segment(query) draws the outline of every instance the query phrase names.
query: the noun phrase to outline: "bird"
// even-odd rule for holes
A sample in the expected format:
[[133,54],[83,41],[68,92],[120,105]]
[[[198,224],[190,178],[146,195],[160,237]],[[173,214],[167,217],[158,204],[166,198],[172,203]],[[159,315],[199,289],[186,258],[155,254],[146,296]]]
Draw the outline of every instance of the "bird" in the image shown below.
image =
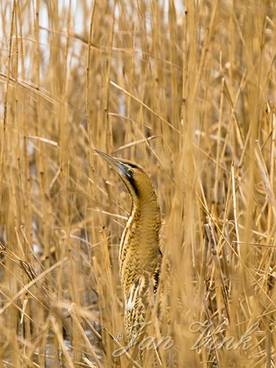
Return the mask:
[[162,254],[160,247],[159,235],[161,223],[161,218],[160,209],[156,193],[150,178],[142,167],[130,161],[123,159],[114,157],[98,150],[95,151],[109,164],[112,169],[118,173],[130,196],[132,204],[129,217],[121,237],[119,252],[119,270],[124,302],[124,322],[127,342],[133,345],[138,342],[144,334],[146,325],[150,323],[149,319],[151,302],[155,300],[157,291],[162,260]]

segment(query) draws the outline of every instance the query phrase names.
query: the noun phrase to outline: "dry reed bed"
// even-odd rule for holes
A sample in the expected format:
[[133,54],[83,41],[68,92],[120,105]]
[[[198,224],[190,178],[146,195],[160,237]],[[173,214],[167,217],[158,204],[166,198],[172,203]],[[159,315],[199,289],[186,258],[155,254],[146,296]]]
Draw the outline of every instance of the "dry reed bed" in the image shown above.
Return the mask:
[[[154,180],[162,208],[163,222],[161,241],[165,260],[170,266],[163,269],[161,284],[164,291],[161,302],[167,312],[160,318],[155,314],[151,334],[161,341],[166,335],[173,339],[173,348],[159,350],[162,367],[275,367],[275,317],[276,303],[275,236],[276,218],[275,141],[276,137],[275,84],[276,7],[273,1],[250,0],[246,2],[228,1],[187,0],[184,7],[181,1],[24,1],[1,2],[0,94],[1,98],[0,151],[1,179],[0,234],[1,238],[0,295],[0,367],[128,367],[130,358],[127,354],[114,358],[111,354],[122,345],[122,306],[117,257],[119,240],[129,209],[129,200],[118,179],[94,153],[95,147],[133,160],[144,166]],[[150,367],[155,352],[150,349],[144,367]]]

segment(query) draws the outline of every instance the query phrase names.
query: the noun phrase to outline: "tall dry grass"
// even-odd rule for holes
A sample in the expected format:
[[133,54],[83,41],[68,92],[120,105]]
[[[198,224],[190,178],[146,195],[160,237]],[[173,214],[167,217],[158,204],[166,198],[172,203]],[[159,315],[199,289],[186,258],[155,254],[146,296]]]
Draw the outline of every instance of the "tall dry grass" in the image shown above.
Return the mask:
[[[225,1],[192,0],[182,1],[73,1],[7,0],[0,3],[0,30],[1,38],[0,69],[1,120],[0,125],[1,202],[0,211],[1,246],[0,289],[0,367],[116,367],[140,366],[127,354],[114,358],[112,353],[123,345],[122,298],[118,274],[118,244],[130,207],[130,201],[119,180],[94,153],[95,148],[131,159],[144,166],[153,179],[160,200],[163,220],[161,246],[167,266],[162,269],[161,281],[164,292],[161,301],[167,312],[160,318],[155,314],[152,333],[159,344],[168,336],[174,342],[172,347],[159,349],[159,364],[163,367],[276,367],[275,344],[276,279],[275,259],[276,202],[275,193],[276,122],[275,99],[276,4],[269,0]],[[156,350],[149,349],[143,367],[149,367]]]

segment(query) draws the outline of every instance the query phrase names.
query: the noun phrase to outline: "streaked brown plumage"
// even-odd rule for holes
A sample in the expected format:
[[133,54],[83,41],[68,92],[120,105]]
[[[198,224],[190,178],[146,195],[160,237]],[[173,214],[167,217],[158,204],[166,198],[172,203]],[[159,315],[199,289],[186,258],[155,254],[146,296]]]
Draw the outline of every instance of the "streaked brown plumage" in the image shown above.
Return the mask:
[[159,248],[160,211],[156,195],[149,177],[141,167],[131,162],[121,159],[114,158],[102,152],[97,150],[97,153],[108,162],[113,169],[118,172],[127,189],[132,199],[132,209],[121,239],[119,254],[120,275],[123,292],[125,308],[125,326],[128,342],[137,342],[138,336],[141,337],[144,325],[148,323],[148,314],[150,303],[157,289],[158,283],[158,278],[162,255]]

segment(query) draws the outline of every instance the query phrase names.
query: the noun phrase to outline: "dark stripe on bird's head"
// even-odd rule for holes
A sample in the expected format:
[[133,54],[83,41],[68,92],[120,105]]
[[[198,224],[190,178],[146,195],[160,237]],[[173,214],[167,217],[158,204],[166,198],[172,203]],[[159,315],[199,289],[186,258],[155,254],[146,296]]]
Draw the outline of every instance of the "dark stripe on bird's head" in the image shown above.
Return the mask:
[[[97,150],[95,150],[102,158],[110,164],[112,168],[116,170],[122,179],[125,178],[137,196],[139,195],[139,191],[137,185],[133,176],[133,170],[131,169],[138,169],[142,170],[142,168],[135,164],[126,160],[122,159],[118,159],[111,156],[101,151]],[[128,186],[123,179],[126,186],[128,187]],[[128,190],[130,190],[129,187]]]
[[134,180],[133,175],[129,176],[128,175],[127,179],[135,193],[138,198],[139,195],[139,190],[136,183],[135,178]]
[[133,176],[133,170],[130,169],[133,168],[138,168],[138,167],[131,163],[124,161],[124,162],[119,159],[118,160],[118,165],[119,173],[120,175],[125,177],[127,180],[129,184],[137,196],[139,195],[139,191],[137,185],[137,184]]

